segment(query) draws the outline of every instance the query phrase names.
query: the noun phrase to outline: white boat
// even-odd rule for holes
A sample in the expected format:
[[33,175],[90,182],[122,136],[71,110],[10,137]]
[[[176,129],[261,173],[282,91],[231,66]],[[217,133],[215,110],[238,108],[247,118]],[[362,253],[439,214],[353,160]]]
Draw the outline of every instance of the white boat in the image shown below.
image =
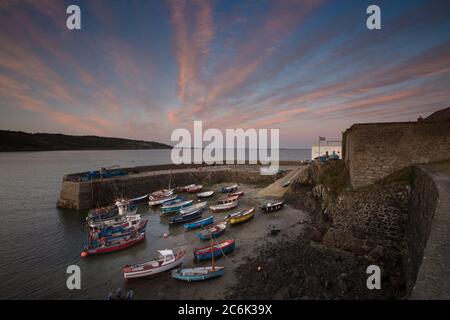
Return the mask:
[[157,198],[153,200],[149,200],[149,205],[152,206],[156,206],[176,199],[178,196],[174,194],[175,195],[173,195],[166,197]]
[[156,200],[161,198],[165,198],[173,195],[174,193],[174,189],[163,189],[154,192],[150,194],[149,199],[150,200]]
[[214,212],[223,211],[229,210],[234,208],[237,207],[239,201],[235,200],[234,201],[226,203],[210,206],[210,210]]
[[214,193],[214,191],[204,191],[206,192],[197,193],[197,197],[200,198],[206,198],[212,196]]
[[199,202],[187,207],[180,209],[179,214],[181,215],[188,214],[192,212],[200,209],[204,209],[207,205],[207,201],[203,201],[205,202]]
[[165,249],[167,250],[158,250],[160,256],[155,260],[130,266],[125,266],[123,269],[123,275],[125,279],[139,278],[143,277],[152,276],[172,269],[182,264],[184,260],[185,254],[185,250],[181,250],[174,254],[172,250]]

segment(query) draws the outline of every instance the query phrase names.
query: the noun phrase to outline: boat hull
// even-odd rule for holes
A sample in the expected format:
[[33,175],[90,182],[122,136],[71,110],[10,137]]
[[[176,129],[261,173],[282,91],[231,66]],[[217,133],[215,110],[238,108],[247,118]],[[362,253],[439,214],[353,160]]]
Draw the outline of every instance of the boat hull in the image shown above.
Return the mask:
[[145,233],[142,233],[137,237],[117,245],[101,247],[96,248],[88,249],[82,252],[82,257],[96,255],[109,253],[126,249],[135,245],[141,242],[146,239]]
[[191,221],[200,217],[201,217],[203,210],[203,208],[201,208],[189,213],[183,215],[179,215],[172,217],[169,218],[169,223],[172,224],[185,223],[183,222]]
[[[189,282],[200,281],[216,278],[224,275],[224,267],[216,267],[214,272],[211,267],[204,267],[202,268],[186,269],[180,270],[176,270],[172,272],[172,277],[176,279]],[[200,274],[190,273],[191,270],[201,270],[199,269],[205,270],[205,274]]]
[[[228,244],[220,248],[217,246],[223,242],[215,245],[212,249],[208,246],[208,247],[201,248],[194,250],[194,259],[197,261],[201,261],[210,260],[214,255],[214,258],[219,258],[226,254],[231,253],[235,248],[235,242],[236,241],[233,240],[229,241],[224,241],[224,242],[228,242]],[[202,252],[199,251],[206,249],[206,251]]]
[[232,225],[234,225],[246,222],[250,220],[254,217],[254,211],[250,213],[242,216],[237,217],[233,217],[228,220],[228,222]]
[[213,223],[214,221],[214,217],[212,216],[209,217],[204,219],[203,220],[185,224],[184,227],[188,231],[204,227],[209,225]]
[[177,256],[176,260],[156,268],[139,270],[131,270],[127,271],[127,268],[124,268],[123,273],[124,278],[128,280],[129,279],[133,279],[149,277],[155,276],[159,274],[170,270],[182,264],[184,260],[185,256],[185,252],[181,252],[183,253],[179,256]]

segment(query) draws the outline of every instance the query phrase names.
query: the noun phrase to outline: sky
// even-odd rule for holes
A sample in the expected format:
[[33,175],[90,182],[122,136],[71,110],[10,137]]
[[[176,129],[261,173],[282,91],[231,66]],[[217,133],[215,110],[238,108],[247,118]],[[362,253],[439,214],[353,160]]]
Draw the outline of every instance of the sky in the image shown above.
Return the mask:
[[[96,135],[157,141],[171,144],[171,132],[177,128],[192,129],[194,120],[203,120],[203,128],[233,128],[280,129],[280,146],[286,148],[309,147],[320,135],[330,140],[340,140],[342,132],[354,123],[404,121],[412,121],[450,105],[450,1],[419,0],[359,1],[291,0],[261,1],[205,0],[175,0],[129,1],[0,0],[0,129],[82,135]],[[66,7],[73,3],[81,8],[81,30],[69,30],[66,26]],[[370,30],[366,28],[367,6],[375,4],[381,8],[381,30]]]

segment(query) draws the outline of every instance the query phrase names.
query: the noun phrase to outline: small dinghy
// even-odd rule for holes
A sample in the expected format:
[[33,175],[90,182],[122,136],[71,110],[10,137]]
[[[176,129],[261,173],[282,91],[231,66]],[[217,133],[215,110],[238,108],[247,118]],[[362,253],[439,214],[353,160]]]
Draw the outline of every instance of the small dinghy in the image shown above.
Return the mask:
[[148,199],[149,195],[148,194],[134,198],[128,200],[129,203],[136,204],[144,202]]
[[173,200],[177,199],[179,197],[176,195],[172,195],[170,196],[158,198],[152,199],[154,198],[150,198],[149,202],[149,206],[155,206],[166,203]]
[[242,223],[247,221],[253,218],[254,217],[255,209],[254,207],[250,208],[250,209],[231,214],[226,216],[225,219],[226,220],[232,225]]
[[238,201],[236,200],[233,201],[227,203],[210,206],[210,210],[214,212],[225,211],[230,210],[238,206]]
[[237,196],[238,198],[244,195],[244,191],[238,191],[234,192],[231,192],[228,197],[233,197]]
[[162,214],[173,213],[178,213],[181,209],[189,206],[192,205],[193,201],[194,200],[188,200],[186,201],[182,201],[178,203],[172,204],[164,204],[161,208],[161,212]]
[[206,192],[197,193],[197,197],[200,198],[206,198],[211,197],[214,193],[214,191],[204,191]]
[[158,250],[159,254],[159,257],[153,261],[137,264],[130,266],[125,266],[123,269],[123,275],[125,279],[141,278],[144,277],[153,276],[172,269],[182,264],[184,260],[185,256],[185,250],[181,250],[175,253],[171,250],[165,249],[167,250]]
[[224,267],[215,266],[206,266],[208,267],[186,268],[187,269],[174,270],[172,273],[172,277],[176,279],[185,281],[189,282],[196,281],[201,281],[214,278],[219,277],[224,275]]
[[182,192],[186,192],[191,188],[195,187],[197,185],[193,184],[189,184],[191,185],[186,185],[178,188],[179,191]]
[[195,185],[191,187],[188,187],[186,191],[186,192],[191,193],[195,193],[200,191],[203,187],[203,185]]
[[140,232],[142,233],[137,233],[132,235],[112,240],[106,240],[98,239],[91,241],[89,245],[85,246],[85,249],[81,252],[81,257],[85,257],[93,255],[103,254],[121,250],[128,248],[137,244],[145,240],[145,232]]
[[229,193],[237,190],[238,189],[238,185],[236,184],[232,184],[234,185],[226,186],[222,187],[221,190],[222,193]]
[[230,203],[235,201],[240,197],[237,195],[233,196],[228,196],[225,198],[220,199],[216,202],[219,204],[225,204]]
[[231,252],[235,249],[235,240],[226,240],[217,243],[211,246],[207,246],[200,248],[194,250],[194,259],[197,261],[202,261],[212,259],[213,257],[216,258],[221,257]]
[[196,233],[196,236],[201,240],[206,240],[219,237],[221,235],[225,232],[227,226],[227,222],[221,222],[216,224],[211,227]]
[[209,216],[207,218],[193,222],[188,223],[184,225],[184,228],[189,231],[190,230],[192,230],[204,227],[209,225],[213,223],[214,221],[214,216]]
[[268,213],[268,212],[272,212],[277,211],[283,208],[284,204],[284,201],[277,201],[279,202],[269,203],[266,204],[261,207],[262,211]]

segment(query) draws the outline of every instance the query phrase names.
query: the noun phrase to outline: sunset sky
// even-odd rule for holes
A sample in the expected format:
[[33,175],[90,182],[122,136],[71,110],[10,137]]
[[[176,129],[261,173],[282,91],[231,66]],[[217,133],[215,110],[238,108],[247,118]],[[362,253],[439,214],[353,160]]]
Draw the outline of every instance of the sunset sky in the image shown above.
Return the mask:
[[[205,127],[224,128],[279,128],[281,147],[308,147],[320,136],[339,140],[343,131],[355,122],[410,121],[450,105],[450,1],[411,0],[329,1],[310,0],[244,1],[221,0],[87,1],[29,1],[0,0],[0,129],[73,134],[89,134],[159,141],[169,143],[172,130],[183,127],[192,128],[193,120],[203,120]],[[82,14],[82,30],[69,31],[66,27],[66,6],[78,3]],[[382,30],[369,31],[366,27],[366,7],[372,4],[380,5],[382,14]]]

